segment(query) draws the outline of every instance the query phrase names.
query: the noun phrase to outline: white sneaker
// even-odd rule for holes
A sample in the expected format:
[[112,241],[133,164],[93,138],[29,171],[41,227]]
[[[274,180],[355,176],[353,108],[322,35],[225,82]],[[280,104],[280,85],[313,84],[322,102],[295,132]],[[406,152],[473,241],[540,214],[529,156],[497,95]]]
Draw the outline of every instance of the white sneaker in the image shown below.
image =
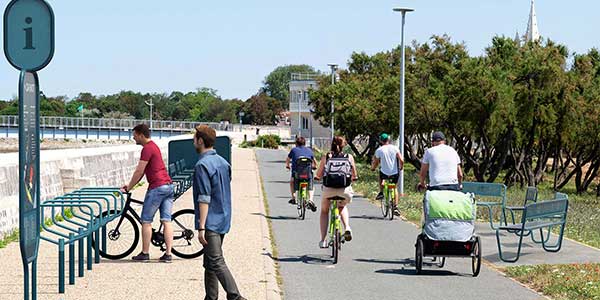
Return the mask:
[[327,248],[329,247],[329,243],[325,240],[319,242],[319,247],[323,249]]

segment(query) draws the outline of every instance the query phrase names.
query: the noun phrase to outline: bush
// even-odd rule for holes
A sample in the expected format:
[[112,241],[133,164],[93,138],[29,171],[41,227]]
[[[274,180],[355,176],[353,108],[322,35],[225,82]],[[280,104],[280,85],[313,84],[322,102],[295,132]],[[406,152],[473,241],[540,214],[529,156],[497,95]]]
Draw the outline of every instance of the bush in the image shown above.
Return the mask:
[[279,136],[275,135],[263,135],[259,136],[255,142],[254,141],[255,146],[260,147],[273,149],[277,149],[281,143],[281,140]]
[[281,144],[281,140],[279,136],[275,135],[260,135],[262,136],[258,136],[257,140],[253,141],[245,141],[240,144],[240,148],[258,147],[274,149],[278,149],[279,145]]

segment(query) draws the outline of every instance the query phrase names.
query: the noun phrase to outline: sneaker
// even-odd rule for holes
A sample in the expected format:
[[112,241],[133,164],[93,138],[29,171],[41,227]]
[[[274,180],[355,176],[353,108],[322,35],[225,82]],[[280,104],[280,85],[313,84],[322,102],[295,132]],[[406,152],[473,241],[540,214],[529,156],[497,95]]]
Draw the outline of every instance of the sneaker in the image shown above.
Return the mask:
[[398,208],[396,207],[394,207],[393,210],[393,214],[396,216],[400,216],[400,212]]
[[383,192],[379,192],[377,196],[376,195],[376,200],[380,200],[384,198]]
[[312,212],[316,212],[317,208],[316,204],[312,201],[308,201],[308,207]]
[[344,234],[343,236],[346,242],[347,241],[351,241],[352,239],[352,231],[349,229],[347,229]]
[[329,243],[325,240],[319,242],[319,247],[323,249],[327,248],[329,247]]
[[149,261],[150,257],[149,258],[149,254],[146,254],[142,252],[141,252],[137,255],[132,257],[132,260],[137,261]]
[[294,205],[298,204],[296,202],[296,200],[297,199],[293,198],[289,200],[288,203]]
[[168,255],[165,253],[164,255],[159,258],[160,263],[161,262],[170,263],[172,262],[172,255]]

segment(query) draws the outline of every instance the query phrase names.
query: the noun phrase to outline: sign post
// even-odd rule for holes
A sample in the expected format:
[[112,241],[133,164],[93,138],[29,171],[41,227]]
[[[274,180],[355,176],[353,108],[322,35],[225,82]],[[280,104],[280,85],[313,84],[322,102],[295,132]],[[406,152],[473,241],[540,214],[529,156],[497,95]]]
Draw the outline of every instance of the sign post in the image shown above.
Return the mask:
[[[40,235],[40,184],[39,113],[40,91],[38,76],[36,72],[44,68],[52,59],[54,52],[54,14],[49,4],[43,0],[12,0],[8,5],[4,13],[3,23],[4,27],[4,54],[11,65],[20,71],[19,88],[19,181],[20,185],[19,200],[19,229],[20,247],[24,271],[24,300],[37,299],[37,259]],[[29,264],[31,264],[31,286],[29,282],[30,276]]]

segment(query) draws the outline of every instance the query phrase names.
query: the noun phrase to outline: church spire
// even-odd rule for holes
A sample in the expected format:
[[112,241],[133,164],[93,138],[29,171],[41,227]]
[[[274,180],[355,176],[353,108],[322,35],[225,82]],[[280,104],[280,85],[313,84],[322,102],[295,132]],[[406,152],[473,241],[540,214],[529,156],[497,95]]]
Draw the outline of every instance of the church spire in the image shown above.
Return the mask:
[[529,42],[531,41],[536,42],[540,39],[540,35],[538,29],[537,19],[535,11],[535,0],[531,0],[531,7],[528,24],[526,34],[526,41]]

